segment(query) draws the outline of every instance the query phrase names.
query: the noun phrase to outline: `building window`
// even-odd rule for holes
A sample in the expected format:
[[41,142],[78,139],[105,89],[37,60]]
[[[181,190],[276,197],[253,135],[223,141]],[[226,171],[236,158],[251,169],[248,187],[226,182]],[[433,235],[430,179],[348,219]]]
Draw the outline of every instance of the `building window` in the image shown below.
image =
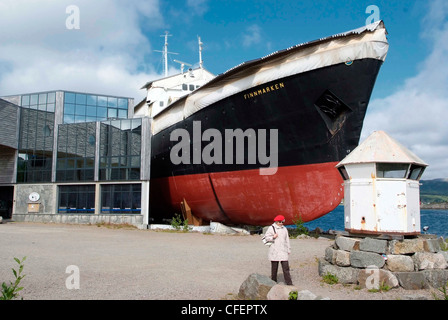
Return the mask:
[[407,174],[407,171],[409,167],[409,164],[395,163],[377,163],[376,166],[377,174],[377,178],[383,178],[402,179],[406,178]]
[[99,179],[104,181],[129,180],[140,180],[141,139],[141,119],[129,119],[127,120],[117,120],[102,122],[100,126],[100,166]]
[[96,123],[92,122],[87,123],[69,124],[59,125],[58,138],[56,176],[56,180],[60,182],[71,181],[94,181],[95,153],[95,145]]
[[64,92],[64,123],[74,123],[98,121],[108,120],[107,119],[120,117],[121,118],[127,118],[128,110],[128,99],[124,98],[102,96],[98,95],[87,94],[71,92]]
[[[17,183],[28,183],[51,182],[52,161],[53,151],[54,119],[54,111],[47,111],[48,107],[48,101],[54,102],[54,96],[50,93],[43,94],[37,94],[22,96],[22,102],[23,106],[20,115],[19,143],[18,150],[17,173]],[[48,109],[54,110],[54,105]]]
[[70,185],[66,185],[64,186],[59,186],[59,200],[58,213],[88,213],[90,214],[95,212],[95,185],[78,185],[74,186]]
[[141,213],[141,184],[113,184],[109,185],[101,185],[101,213],[122,214],[137,214]]

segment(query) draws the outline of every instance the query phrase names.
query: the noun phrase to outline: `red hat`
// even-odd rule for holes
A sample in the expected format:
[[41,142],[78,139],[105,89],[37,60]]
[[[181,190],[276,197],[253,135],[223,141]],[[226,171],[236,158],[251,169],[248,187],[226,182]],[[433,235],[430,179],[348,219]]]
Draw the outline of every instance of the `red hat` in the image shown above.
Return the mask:
[[281,221],[285,220],[285,217],[282,215],[277,215],[274,219],[275,223],[277,221]]

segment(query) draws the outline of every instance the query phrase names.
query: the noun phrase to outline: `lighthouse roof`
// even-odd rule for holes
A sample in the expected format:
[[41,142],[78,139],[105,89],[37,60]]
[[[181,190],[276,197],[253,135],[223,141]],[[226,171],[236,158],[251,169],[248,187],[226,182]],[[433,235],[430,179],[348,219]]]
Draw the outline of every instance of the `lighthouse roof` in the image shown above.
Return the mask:
[[356,148],[335,167],[340,167],[348,164],[361,163],[406,163],[415,164],[423,166],[427,166],[429,165],[412,152],[383,131],[375,131]]

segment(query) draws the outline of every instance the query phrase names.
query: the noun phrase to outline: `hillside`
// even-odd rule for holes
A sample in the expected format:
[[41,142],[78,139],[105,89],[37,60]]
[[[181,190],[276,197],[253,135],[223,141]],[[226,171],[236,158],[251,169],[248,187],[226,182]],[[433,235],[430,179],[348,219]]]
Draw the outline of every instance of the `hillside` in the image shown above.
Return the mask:
[[420,196],[422,204],[429,204],[427,203],[433,204],[448,203],[448,179],[436,179],[432,180],[421,180],[420,192]]

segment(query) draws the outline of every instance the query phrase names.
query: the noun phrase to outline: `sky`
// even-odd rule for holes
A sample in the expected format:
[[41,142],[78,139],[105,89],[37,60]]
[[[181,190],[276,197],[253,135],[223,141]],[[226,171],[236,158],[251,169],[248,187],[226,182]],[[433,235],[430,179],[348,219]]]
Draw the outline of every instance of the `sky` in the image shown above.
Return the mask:
[[132,0],[0,0],[0,96],[52,90],[68,90],[131,97],[138,103],[145,97],[145,91],[140,89],[146,82],[162,77],[164,73],[161,53],[154,50],[163,50],[165,30],[170,33],[168,51],[175,53],[169,55],[169,74],[180,72],[180,64],[175,59],[197,66],[199,60],[197,36],[202,39],[204,68],[215,74],[219,74],[241,63],[302,43],[361,27],[369,20],[379,18],[385,22],[390,46],[388,56],[378,76],[364,124],[361,142],[375,130],[383,130],[430,164],[422,179],[448,178],[448,62],[448,0],[381,1],[345,0],[312,1],[210,0]]

